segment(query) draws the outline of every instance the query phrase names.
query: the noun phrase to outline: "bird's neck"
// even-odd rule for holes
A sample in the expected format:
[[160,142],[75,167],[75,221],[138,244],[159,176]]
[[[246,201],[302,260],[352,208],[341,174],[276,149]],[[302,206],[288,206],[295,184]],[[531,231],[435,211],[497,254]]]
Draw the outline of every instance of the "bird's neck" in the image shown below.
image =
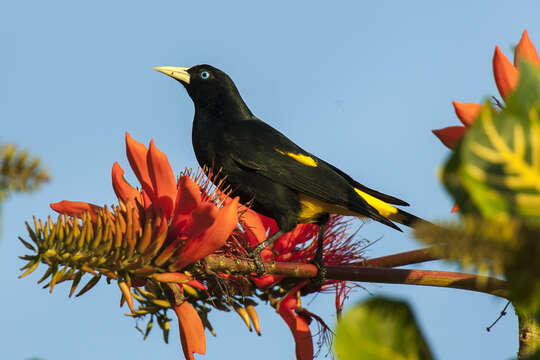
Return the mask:
[[195,112],[201,117],[211,119],[215,122],[216,120],[225,122],[234,121],[250,120],[254,118],[254,116],[248,107],[240,96],[236,97],[229,97],[220,99],[216,99],[205,104],[199,104],[195,106]]

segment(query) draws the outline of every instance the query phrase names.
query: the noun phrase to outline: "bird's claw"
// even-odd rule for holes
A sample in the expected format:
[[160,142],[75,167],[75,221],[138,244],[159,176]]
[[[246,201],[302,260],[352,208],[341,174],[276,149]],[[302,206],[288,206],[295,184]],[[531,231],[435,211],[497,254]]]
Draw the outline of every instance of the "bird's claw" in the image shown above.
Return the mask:
[[260,251],[259,252],[257,248],[255,248],[248,253],[248,255],[253,261],[256,267],[256,272],[258,277],[262,276],[266,274],[266,270],[263,262],[261,258]]
[[327,274],[327,270],[322,259],[316,256],[314,259],[309,262],[310,263],[316,266],[318,270],[318,272],[316,276],[310,279],[310,281],[313,287],[317,290],[321,288],[323,284],[326,279]]

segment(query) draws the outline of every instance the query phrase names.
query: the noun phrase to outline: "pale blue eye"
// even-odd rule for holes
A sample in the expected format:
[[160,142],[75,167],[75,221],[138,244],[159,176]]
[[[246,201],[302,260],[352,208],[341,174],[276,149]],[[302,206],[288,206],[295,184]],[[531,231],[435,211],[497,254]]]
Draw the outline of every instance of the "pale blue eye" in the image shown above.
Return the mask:
[[200,77],[205,80],[209,78],[210,77],[210,73],[207,71],[203,71],[200,73]]

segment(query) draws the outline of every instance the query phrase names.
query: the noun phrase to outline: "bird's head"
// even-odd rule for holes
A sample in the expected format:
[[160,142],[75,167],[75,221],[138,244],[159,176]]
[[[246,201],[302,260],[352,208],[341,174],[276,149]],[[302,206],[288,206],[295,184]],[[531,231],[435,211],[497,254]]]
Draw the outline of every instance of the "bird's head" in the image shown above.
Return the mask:
[[179,81],[186,89],[196,106],[200,108],[216,108],[216,110],[231,109],[238,106],[247,108],[242,99],[232,79],[224,72],[210,65],[203,64],[194,66],[189,68],[185,67],[162,66],[153,69],[165,74]]

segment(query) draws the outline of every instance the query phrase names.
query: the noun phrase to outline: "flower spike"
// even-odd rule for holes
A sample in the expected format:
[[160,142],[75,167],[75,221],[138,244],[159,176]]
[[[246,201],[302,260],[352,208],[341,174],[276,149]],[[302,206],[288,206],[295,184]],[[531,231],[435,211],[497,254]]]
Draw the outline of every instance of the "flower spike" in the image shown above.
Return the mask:
[[[305,293],[327,290],[341,282],[326,280],[321,289],[308,289],[306,281],[297,282],[280,275],[271,274],[259,277],[249,274],[215,273],[208,265],[212,263],[209,258],[218,255],[226,259],[243,259],[252,247],[278,230],[275,221],[239,204],[239,198],[231,199],[223,189],[212,190],[209,179],[200,173],[192,178],[189,170],[176,180],[166,157],[152,141],[148,149],[126,134],[126,144],[129,161],[142,186],[140,191],[124,179],[124,171],[116,161],[111,171],[113,188],[118,198],[118,205],[102,207],[88,203],[67,201],[51,204],[51,208],[61,213],[56,222],[49,218],[45,221],[34,219],[34,226],[26,225],[32,242],[21,239],[22,244],[34,254],[21,257],[28,262],[22,269],[24,276],[34,271],[40,263],[46,264],[47,270],[40,280],[52,292],[57,284],[64,281],[73,281],[69,295],[73,295],[85,274],[91,275],[77,295],[81,295],[92,289],[102,277],[116,281],[122,294],[121,303],[127,303],[130,311],[127,316],[138,318],[150,316],[143,337],[147,337],[155,322],[161,328],[165,342],[168,342],[170,319],[166,311],[173,310],[178,318],[180,337],[185,359],[194,360],[194,353],[206,353],[205,327],[215,334],[206,314],[212,309],[228,311],[235,309],[249,327],[260,336],[260,323],[255,307],[257,300],[268,302],[277,309],[292,331],[296,344],[297,360],[311,360],[314,352],[312,335],[309,326],[312,319],[321,321],[316,315],[300,307],[300,289]],[[265,261],[286,261],[306,263],[313,259],[318,231],[315,225],[303,224],[279,239],[261,254]],[[339,217],[330,217],[324,236],[325,264],[339,264],[358,263],[362,260],[360,243],[351,242],[346,232],[346,223]],[[274,299],[285,294],[279,302]]]

